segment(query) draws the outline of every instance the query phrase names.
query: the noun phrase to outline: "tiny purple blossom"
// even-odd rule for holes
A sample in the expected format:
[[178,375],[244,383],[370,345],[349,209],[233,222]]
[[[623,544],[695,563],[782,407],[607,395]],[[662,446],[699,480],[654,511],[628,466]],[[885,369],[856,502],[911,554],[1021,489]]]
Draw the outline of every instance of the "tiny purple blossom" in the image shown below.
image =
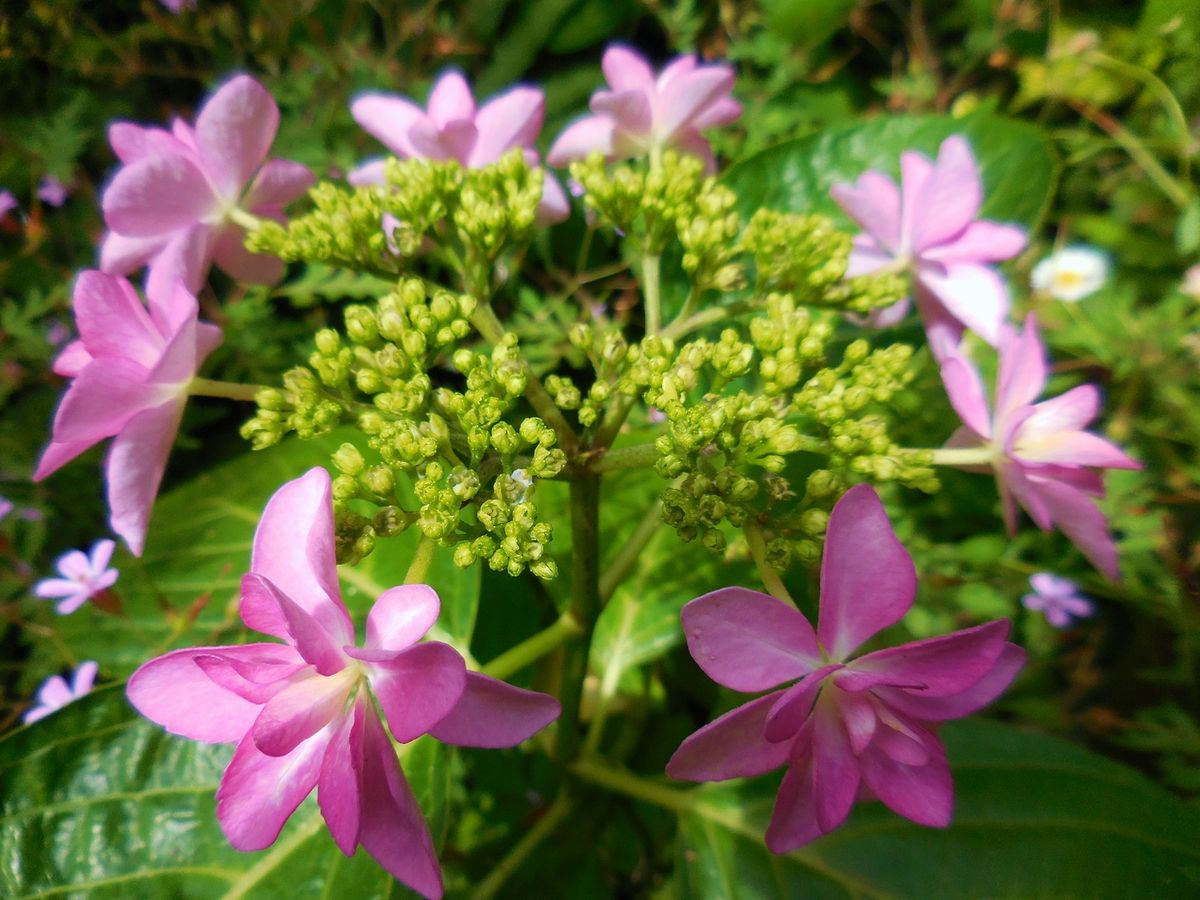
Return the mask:
[[11,212],[19,208],[19,204],[14,194],[9,189],[0,190],[0,219],[4,218]]
[[315,787],[319,808],[337,845],[349,857],[360,843],[391,875],[428,898],[441,897],[443,885],[434,845],[423,815],[400,767],[391,740],[406,744],[426,733],[453,745],[490,748],[514,746],[552,722],[561,711],[557,699],[466,670],[462,655],[445,643],[420,640],[439,618],[440,599],[428,584],[404,584],[381,593],[367,615],[365,645],[357,646],[353,622],[339,594],[331,479],[321,468],[283,485],[267,504],[254,537],[250,572],[242,578],[240,613],[245,626],[283,641],[180,649],[145,663],[129,679],[127,696],[140,713],[174,733],[201,742],[238,744],[217,791],[217,818],[232,846],[243,851],[261,850],[275,842],[285,822]]
[[58,346],[65,343],[70,339],[71,335],[70,329],[61,321],[55,321],[48,328],[46,334],[46,339],[49,344],[53,346]]
[[73,550],[60,557],[55,566],[62,577],[45,579],[35,585],[34,591],[37,596],[46,599],[57,598],[56,612],[62,615],[73,613],[90,599],[111,587],[116,581],[119,574],[117,570],[108,566],[115,548],[115,541],[104,539],[95,543],[88,555],[79,550]]
[[50,175],[42,180],[37,191],[37,196],[44,202],[55,207],[62,207],[70,191],[56,176]]
[[1095,610],[1092,601],[1082,595],[1077,584],[1071,580],[1043,572],[1031,576],[1030,582],[1033,592],[1025,595],[1022,599],[1022,604],[1026,609],[1041,612],[1051,625],[1061,629],[1069,626],[1076,619],[1088,618],[1093,615]]
[[687,603],[681,617],[691,656],[712,680],[744,694],[772,691],[723,715],[684,740],[666,766],[671,778],[706,782],[753,776],[787,765],[766,836],[767,847],[775,853],[789,852],[839,827],[864,790],[905,818],[926,826],[945,827],[952,817],[953,786],[945,751],[935,732],[939,722],[966,716],[988,704],[1006,689],[1024,664],[1025,651],[1006,640],[1010,624],[1003,620],[850,658],[858,647],[902,618],[912,606],[917,576],[911,559],[897,538],[873,488],[862,484],[845,493],[831,513],[822,565],[818,624],[815,630],[802,613],[773,597],[736,586],[719,590]]
[[[830,194],[865,231],[855,238],[846,276],[851,277],[886,270],[906,270],[912,273],[913,292],[927,332],[931,350],[938,359],[957,346],[967,327],[995,346],[1010,303],[1005,283],[989,264],[1015,256],[1025,246],[1025,232],[1017,227],[977,218],[984,197],[979,169],[966,139],[956,134],[942,142],[936,161],[911,150],[901,155],[901,187],[880,171],[867,171],[853,184],[835,184]],[[892,306],[874,312],[864,323],[877,328],[897,323],[906,313],[910,305],[907,297]]]
[[607,48],[601,64],[609,89],[595,92],[589,104],[593,115],[583,117],[567,127],[550,148],[546,161],[559,168],[599,151],[610,161],[658,153],[669,147],[701,157],[711,173],[716,167],[711,148],[702,131],[734,122],[742,114],[742,106],[730,96],[736,78],[732,67],[721,63],[703,64],[693,54],[675,58],[656,76],[645,57],[628,47],[617,45]]
[[1100,412],[1100,391],[1093,385],[1081,385],[1059,396],[1035,404],[1049,377],[1046,354],[1033,316],[1027,316],[1022,332],[1005,325],[1000,336],[998,379],[994,402],[990,408],[980,372],[957,351],[949,353],[941,364],[942,378],[952,405],[964,423],[949,439],[946,446],[960,451],[978,447],[983,458],[961,464],[971,470],[991,468],[995,473],[1008,533],[1015,533],[1018,503],[1043,531],[1057,526],[1105,576],[1115,581],[1119,578],[1117,551],[1103,514],[1090,497],[1104,496],[1102,476],[1095,471],[1109,468],[1138,469],[1142,466],[1107,440],[1084,429]]
[[197,5],[197,0],[160,0],[161,5],[177,16],[185,9],[196,9]]
[[0,521],[3,521],[14,510],[15,506],[8,498],[0,496]]
[[94,661],[85,661],[76,670],[70,683],[57,674],[43,682],[37,693],[37,704],[26,712],[23,717],[23,722],[28,725],[40,720],[70,703],[86,695],[92,689],[99,665]]

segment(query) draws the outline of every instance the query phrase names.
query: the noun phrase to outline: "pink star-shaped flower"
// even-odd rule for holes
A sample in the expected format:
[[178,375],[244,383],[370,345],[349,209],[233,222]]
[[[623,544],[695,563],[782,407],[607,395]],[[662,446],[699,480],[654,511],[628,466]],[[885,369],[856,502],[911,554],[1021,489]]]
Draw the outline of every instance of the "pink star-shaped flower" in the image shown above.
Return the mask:
[[89,693],[93,686],[99,665],[94,661],[86,661],[77,668],[69,684],[63,677],[56,675],[49,678],[40,687],[37,694],[37,704],[25,712],[22,721],[27,725],[36,722]]
[[1083,596],[1077,584],[1069,579],[1042,572],[1029,577],[1032,592],[1022,597],[1022,605],[1028,610],[1040,612],[1054,628],[1067,628],[1074,620],[1091,617],[1095,611],[1094,604],[1087,597]]
[[46,599],[57,598],[56,611],[61,615],[67,615],[77,610],[90,599],[111,587],[117,580],[119,572],[108,566],[116,545],[113,540],[104,539],[95,543],[89,555],[75,549],[60,557],[55,565],[61,577],[40,580],[33,589],[37,596]]

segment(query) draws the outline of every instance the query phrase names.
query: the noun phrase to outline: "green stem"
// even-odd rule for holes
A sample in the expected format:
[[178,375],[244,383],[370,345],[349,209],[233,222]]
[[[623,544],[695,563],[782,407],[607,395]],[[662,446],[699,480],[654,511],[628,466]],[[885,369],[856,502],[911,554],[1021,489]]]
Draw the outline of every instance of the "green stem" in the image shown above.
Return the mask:
[[482,672],[492,677],[504,680],[566,643],[580,636],[584,632],[581,626],[569,613],[565,613],[551,625],[501,654],[483,667]]
[[677,340],[703,326],[736,316],[754,309],[756,304],[748,302],[739,302],[723,306],[711,307],[700,311],[686,319],[678,316],[662,333],[662,337]]
[[994,450],[989,447],[948,448],[944,447],[923,452],[931,453],[931,461],[933,465],[955,466],[990,465],[994,458]]
[[554,832],[570,812],[572,802],[564,792],[555,801],[538,822],[533,825],[476,889],[473,895],[473,900],[489,900],[494,897],[508,879],[546,838]]
[[580,738],[579,729],[583,692],[595,622],[600,610],[599,581],[599,477],[589,472],[575,472],[572,478],[570,489],[572,544],[572,581],[570,615],[582,628],[579,640],[567,648],[563,666],[561,695],[562,711],[558,723],[556,758],[565,763],[574,759],[578,751]]
[[601,473],[620,469],[637,468],[643,468],[651,466],[657,461],[658,453],[654,443],[644,443],[605,452],[591,466],[592,472]]
[[795,607],[796,603],[789,593],[778,572],[767,563],[765,537],[760,526],[751,520],[747,520],[743,527],[750,551],[765,587],[772,596]]
[[603,574],[600,580],[600,597],[602,603],[606,603],[637,562],[638,558],[650,539],[662,524],[662,501],[657,499],[647,512],[629,539]]
[[621,394],[609,408],[593,442],[593,448],[606,448],[611,446],[626,418],[636,402],[636,398]]
[[194,377],[188,384],[187,391],[189,395],[206,396],[254,402],[256,394],[265,386],[221,381],[198,377]]
[[647,334],[656,334],[662,329],[660,288],[661,276],[661,256],[656,253],[646,255],[643,260],[643,289],[645,306],[646,328]]
[[415,551],[412,561],[404,579],[404,584],[419,584],[424,583],[432,563],[436,544],[435,540],[426,536],[422,536]]
[[694,804],[689,791],[682,791],[641,778],[621,769],[610,767],[590,758],[582,758],[571,765],[570,771],[579,778],[618,793],[682,814],[693,811]]
[[253,214],[239,208],[235,207],[227,212],[227,218],[236,224],[240,225],[249,231],[256,231],[262,224],[263,220]]

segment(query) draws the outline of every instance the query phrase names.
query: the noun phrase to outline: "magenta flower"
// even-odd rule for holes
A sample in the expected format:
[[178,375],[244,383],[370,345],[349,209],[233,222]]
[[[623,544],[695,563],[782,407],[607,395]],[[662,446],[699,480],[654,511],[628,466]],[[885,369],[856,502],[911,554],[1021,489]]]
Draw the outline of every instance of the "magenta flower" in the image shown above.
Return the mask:
[[[847,276],[858,276],[885,269],[911,271],[917,305],[925,325],[931,349],[939,359],[957,346],[966,327],[994,346],[1010,305],[1004,282],[989,264],[1016,256],[1026,243],[1023,229],[977,218],[984,197],[980,173],[967,141],[957,134],[942,142],[936,162],[912,150],[901,155],[901,188],[886,174],[873,170],[862,174],[855,184],[835,184],[830,194],[865,231],[855,238]],[[908,309],[908,298],[880,312],[868,324],[882,326],[896,323]]]
[[73,307],[80,338],[67,345],[53,363],[54,372],[72,379],[55,415],[51,440],[35,471],[34,480],[41,480],[106,437],[115,437],[106,462],[107,488],[111,526],[136,555],[141,555],[150,513],[183,412],[190,382],[207,356],[222,341],[219,327],[198,321],[197,300],[178,282],[165,293],[162,284],[148,284],[149,307],[145,306],[127,280],[87,270],[78,277],[73,294]]
[[681,615],[692,658],[716,682],[739,692],[773,691],[730,711],[686,739],[668,762],[667,775],[677,779],[712,781],[754,776],[787,765],[766,836],[767,847],[778,854],[795,849],[839,827],[865,789],[898,814],[925,826],[946,827],[952,815],[953,787],[945,751],[935,732],[938,723],[968,715],[994,700],[1011,682],[1024,663],[1024,650],[1006,641],[1009,623],[999,620],[951,634],[880,650],[849,660],[855,650],[881,630],[898,622],[912,605],[917,579],[911,559],[896,538],[874,489],[863,485],[847,491],[831,513],[821,574],[820,612],[816,632],[798,610],[768,595],[737,587],[721,589],[689,602]]
[[40,720],[90,692],[93,686],[99,665],[94,661],[85,661],[76,670],[69,685],[62,676],[54,675],[42,683],[37,694],[37,704],[25,713],[22,720],[27,725]]
[[60,207],[64,204],[70,190],[55,176],[51,175],[44,178],[39,185],[36,194],[43,202],[54,207]]
[[[964,451],[961,467],[971,469],[989,465],[995,472],[1008,532],[1015,533],[1018,503],[1043,531],[1057,526],[1103,574],[1115,581],[1119,576],[1117,553],[1104,516],[1089,496],[1104,496],[1101,476],[1093,469],[1139,469],[1142,465],[1100,436],[1083,430],[1098,414],[1101,396],[1095,385],[1083,385],[1041,403],[1034,402],[1044,389],[1047,378],[1046,356],[1033,316],[1028,316],[1022,333],[1007,325],[1001,333],[999,372],[994,407],[990,410],[980,374],[961,354],[954,352],[941,362],[941,374],[951,403],[964,424],[949,440],[946,447]],[[971,460],[970,449],[976,449],[978,458]]]
[[281,487],[267,504],[254,539],[251,570],[242,580],[241,616],[246,626],[285,641],[176,650],[142,665],[130,679],[127,690],[130,701],[144,715],[176,734],[207,743],[238,742],[217,793],[217,816],[230,844],[242,851],[258,850],[273,844],[291,813],[316,788],[320,810],[339,849],[351,856],[360,843],[390,874],[427,897],[441,897],[442,881],[431,837],[371,697],[372,693],[396,742],[407,743],[427,733],[456,746],[512,747],[547,725],[560,713],[557,700],[466,670],[462,657],[445,643],[418,641],[436,621],[441,603],[427,585],[402,585],[382,593],[368,614],[364,647],[355,646],[354,626],[340,597],[334,551],[335,537],[330,477],[323,469],[315,469]]
[[0,220],[4,219],[11,212],[19,208],[19,204],[12,192],[6,188],[0,191]]
[[[521,147],[529,164],[536,165],[540,157],[532,147],[541,129],[544,115],[544,94],[538,89],[518,85],[477,108],[469,85],[460,73],[450,70],[439,77],[430,94],[427,111],[403,96],[381,93],[361,93],[351,104],[351,113],[358,124],[400,158],[452,159],[469,168],[481,168],[498,161],[509,150]],[[546,172],[538,217],[544,224],[563,220],[569,212],[568,202],[557,180]],[[373,159],[351,172],[348,179],[354,185],[385,185],[384,159]]]
[[15,508],[14,504],[7,497],[0,496],[0,521],[3,521]]
[[1031,576],[1030,583],[1033,592],[1025,595],[1022,599],[1023,606],[1028,610],[1041,612],[1049,623],[1056,628],[1066,628],[1076,619],[1088,618],[1094,614],[1094,605],[1091,600],[1082,595],[1077,584],[1071,580],[1043,572]]
[[41,580],[34,587],[35,594],[43,599],[59,598],[55,610],[61,615],[66,615],[74,612],[90,599],[111,587],[116,582],[119,572],[114,568],[108,568],[115,546],[114,541],[106,539],[95,543],[89,555],[75,549],[60,557],[56,564],[61,577]]
[[252,283],[272,283],[282,277],[283,265],[278,258],[245,250],[245,228],[236,219],[244,214],[281,220],[285,205],[303,195],[314,179],[308,167],[278,158],[264,162],[278,128],[279,111],[269,92],[253,78],[242,74],[225,83],[200,109],[194,127],[176,118],[170,131],[118,121],[109,128],[110,145],[123,164],[104,191],[102,205],[109,231],[101,249],[101,269],[107,273],[125,275],[149,263],[149,283],[165,291],[181,278],[191,292],[198,293],[213,261],[233,278]]
[[694,55],[677,56],[656,77],[645,57],[630,48],[614,44],[606,50],[601,65],[610,89],[597,91],[589,101],[592,114],[573,123],[557,138],[546,158],[552,166],[565,166],[599,150],[609,161],[653,154],[670,147],[702,157],[711,173],[716,167],[711,148],[702,131],[734,122],[742,113],[742,106],[730,96],[736,78],[732,67],[722,64],[701,64]]

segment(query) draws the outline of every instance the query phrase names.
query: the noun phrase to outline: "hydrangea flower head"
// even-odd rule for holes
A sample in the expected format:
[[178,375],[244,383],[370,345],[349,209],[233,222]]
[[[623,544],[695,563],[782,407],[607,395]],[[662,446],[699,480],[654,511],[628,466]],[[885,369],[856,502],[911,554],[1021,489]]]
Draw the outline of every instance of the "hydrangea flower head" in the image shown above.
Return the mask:
[[67,345],[52,364],[56,373],[72,379],[55,415],[51,441],[39,462],[33,478],[39,481],[105,438],[115,437],[105,464],[111,526],[138,556],[142,551],[150,513],[183,412],[189,383],[206,357],[221,342],[220,328],[199,321],[197,299],[179,282],[169,289],[159,284],[148,284],[149,306],[143,303],[129,282],[94,270],[80,274],[73,292],[73,309],[80,338]]
[[[865,230],[855,238],[847,275],[853,277],[883,270],[905,269],[912,273],[913,293],[928,335],[931,349],[939,358],[957,346],[965,329],[969,328],[994,347],[999,341],[1001,326],[1007,316],[1009,301],[1005,283],[989,264],[1014,257],[1025,245],[1025,232],[1017,227],[977,218],[983,201],[983,189],[978,166],[966,139],[956,134],[943,141],[935,161],[913,150],[901,155],[901,183],[899,187],[888,175],[873,170],[865,173],[853,184],[836,184],[830,191],[835,201]],[[908,309],[909,299],[879,312],[869,324],[881,326],[896,323]]]
[[108,567],[116,544],[111,540],[105,539],[94,543],[89,555],[75,549],[60,557],[55,565],[61,577],[40,580],[35,586],[34,591],[37,596],[46,599],[57,598],[56,611],[61,615],[66,615],[74,612],[90,599],[111,587],[118,579],[118,570]]
[[50,175],[42,180],[37,190],[37,196],[45,203],[54,207],[62,207],[70,191],[57,177]]
[[[477,108],[470,86],[458,71],[443,72],[432,88],[426,110],[403,96],[381,93],[361,93],[351,104],[351,113],[357,123],[398,157],[457,161],[466,168],[481,168],[496,162],[508,151],[520,147],[530,165],[537,165],[539,157],[533,145],[541,129],[544,115],[544,96],[541,90],[525,86],[514,87]],[[558,182],[546,172],[538,219],[545,223],[562,220],[568,213],[568,202]],[[385,185],[383,158],[369,161],[351,173],[348,180],[355,185]]]
[[949,448],[991,448],[990,466],[995,473],[1009,533],[1015,533],[1018,503],[1044,531],[1057,526],[1103,574],[1114,580],[1119,577],[1117,553],[1104,516],[1091,498],[1104,495],[1099,468],[1137,469],[1142,466],[1104,438],[1083,429],[1099,414],[1100,392],[1094,385],[1081,385],[1057,397],[1035,403],[1048,378],[1046,356],[1034,317],[1028,316],[1021,331],[1007,326],[1002,332],[997,389],[990,409],[980,373],[959,352],[943,359],[940,371],[952,405],[964,424],[946,443]]
[[163,290],[180,278],[193,294],[199,291],[214,260],[229,276],[246,282],[270,284],[282,277],[283,263],[273,256],[251,253],[244,247],[245,228],[230,216],[240,210],[259,217],[282,219],[284,206],[303,195],[315,178],[307,167],[284,159],[266,159],[278,127],[279,111],[269,92],[255,79],[241,74],[225,83],[202,106],[193,126],[177,118],[169,130],[116,121],[109,129],[109,142],[122,164],[103,193],[102,204],[108,231],[101,250],[101,269],[112,274],[127,274],[149,263],[149,280]]
[[1085,246],[1074,246],[1059,250],[1037,263],[1031,274],[1031,283],[1034,289],[1062,301],[1077,302],[1100,289],[1108,279],[1109,269],[1109,260],[1106,254],[1096,248]]
[[1071,580],[1043,572],[1031,576],[1030,581],[1032,592],[1022,598],[1023,607],[1032,611],[1041,612],[1049,623],[1056,628],[1065,628],[1072,624],[1074,620],[1087,618],[1093,615],[1095,610],[1093,602],[1082,595],[1078,585]]
[[76,670],[69,684],[63,677],[56,675],[49,678],[41,685],[36,696],[37,704],[25,713],[22,720],[25,724],[32,724],[91,692],[99,666],[95,661],[85,661]]
[[415,584],[385,590],[368,613],[364,646],[356,646],[353,624],[340,596],[335,558],[335,532],[330,478],[323,469],[315,469],[281,487],[267,504],[255,535],[250,573],[243,577],[240,611],[245,626],[283,641],[177,650],[144,664],[128,681],[128,698],[141,713],[177,735],[209,743],[236,742],[238,746],[217,790],[217,817],[231,845],[242,851],[260,850],[274,843],[289,816],[316,787],[320,810],[339,849],[351,856],[360,843],[389,873],[426,897],[441,897],[442,879],[429,830],[400,766],[383,721],[396,741],[405,744],[427,733],[444,742],[471,747],[511,747],[557,718],[560,704],[550,696],[517,688],[466,669],[463,659],[449,644],[419,641],[437,619],[441,602],[431,587]]
[[702,157],[711,172],[716,170],[711,148],[702,131],[734,122],[742,113],[742,106],[730,96],[736,78],[733,69],[726,64],[703,64],[693,54],[675,58],[656,76],[645,57],[628,47],[617,45],[607,48],[601,64],[609,89],[597,91],[589,101],[592,114],[571,124],[556,140],[546,158],[551,165],[564,166],[599,150],[609,161],[640,156],[672,148]]
[[943,828],[950,822],[954,790],[945,752],[935,732],[938,723],[976,712],[1004,691],[1024,664],[1024,651],[1006,640],[1010,625],[1004,620],[851,658],[861,644],[901,619],[912,605],[917,581],[912,561],[897,539],[875,490],[865,485],[849,490],[830,515],[821,574],[820,610],[816,631],[802,613],[773,597],[743,588],[724,588],[689,602],[681,616],[691,655],[711,679],[735,691],[767,694],[732,710],[687,738],[669,761],[666,774],[677,779],[716,781],[757,775],[787,765],[765,840],[773,853],[789,852],[839,827],[864,789],[897,813],[920,824]]

